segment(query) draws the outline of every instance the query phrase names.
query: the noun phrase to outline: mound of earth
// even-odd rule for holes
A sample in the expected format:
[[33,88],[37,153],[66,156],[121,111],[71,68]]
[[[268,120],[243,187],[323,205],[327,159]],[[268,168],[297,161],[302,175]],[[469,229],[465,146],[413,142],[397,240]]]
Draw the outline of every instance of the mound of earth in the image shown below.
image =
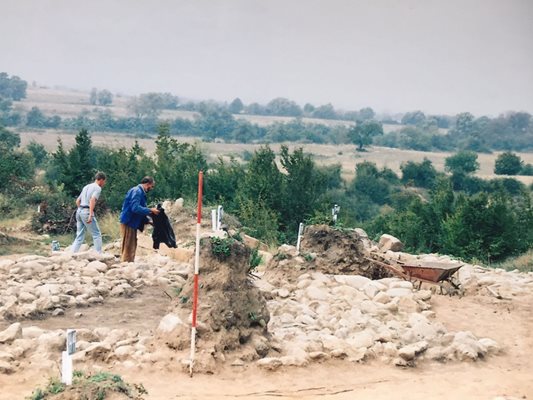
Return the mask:
[[[218,361],[224,361],[228,352],[242,360],[250,361],[266,355],[270,349],[267,331],[267,327],[270,317],[266,302],[259,289],[252,283],[248,274],[251,250],[242,243],[233,239],[205,238],[202,242],[200,252],[201,256],[200,263],[201,272],[199,284],[199,298],[197,318],[197,349],[199,361],[194,363],[196,370],[211,371]],[[191,312],[193,297],[193,279],[188,279],[178,297],[171,308],[171,313],[164,317],[158,329],[159,334],[158,341],[163,341],[170,349],[181,350],[189,349],[190,343],[190,334]]]
[[393,276],[389,271],[365,259],[365,258],[373,244],[362,229],[336,229],[327,225],[311,225],[306,228],[300,244],[300,252],[297,252],[294,246],[281,246],[277,255],[272,260],[268,266],[265,275],[265,279],[272,283],[281,283],[287,281],[291,283],[296,282],[299,276],[307,272],[321,272],[326,274],[359,275],[372,279],[380,279]]
[[81,372],[77,372],[73,378],[72,385],[67,386],[54,379],[50,379],[48,386],[44,389],[36,389],[32,394],[31,399],[42,399],[47,398],[58,400],[98,400],[102,399],[115,400],[125,399],[142,400],[147,392],[142,384],[129,384],[124,381],[120,375],[113,374],[105,372],[101,372],[94,374],[85,374]]

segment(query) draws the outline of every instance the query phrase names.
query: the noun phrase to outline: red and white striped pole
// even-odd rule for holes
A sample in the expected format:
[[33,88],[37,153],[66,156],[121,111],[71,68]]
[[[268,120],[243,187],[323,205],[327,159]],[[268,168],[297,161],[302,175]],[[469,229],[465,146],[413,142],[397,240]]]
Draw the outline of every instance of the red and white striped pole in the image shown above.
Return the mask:
[[198,178],[198,195],[197,216],[196,237],[195,260],[195,264],[193,290],[193,301],[192,318],[191,339],[190,362],[190,375],[192,378],[193,372],[193,368],[195,353],[196,326],[197,320],[198,291],[199,265],[200,243],[200,227],[201,223],[202,201],[203,177],[203,172],[200,170]]

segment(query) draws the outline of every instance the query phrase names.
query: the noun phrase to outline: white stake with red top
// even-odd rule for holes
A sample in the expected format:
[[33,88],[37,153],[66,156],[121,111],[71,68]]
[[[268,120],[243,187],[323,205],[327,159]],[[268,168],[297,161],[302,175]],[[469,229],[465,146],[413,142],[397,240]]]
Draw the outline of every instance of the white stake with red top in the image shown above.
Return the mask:
[[203,172],[200,170],[198,180],[198,198],[197,215],[196,238],[195,261],[195,265],[193,289],[193,301],[192,318],[191,339],[190,362],[190,375],[192,378],[193,372],[193,368],[195,353],[196,326],[197,318],[198,292],[199,263],[200,245],[200,228],[201,222],[202,200],[203,176]]

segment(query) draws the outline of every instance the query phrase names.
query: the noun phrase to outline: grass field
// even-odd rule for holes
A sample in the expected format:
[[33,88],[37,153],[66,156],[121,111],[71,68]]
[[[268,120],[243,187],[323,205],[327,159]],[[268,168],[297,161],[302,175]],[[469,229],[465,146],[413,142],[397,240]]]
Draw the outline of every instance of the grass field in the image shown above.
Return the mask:
[[[37,107],[47,115],[58,115],[64,118],[70,118],[75,117],[82,111],[93,113],[104,110],[110,111],[117,117],[122,117],[131,116],[127,108],[128,103],[133,97],[125,95],[114,96],[112,105],[106,107],[91,105],[89,102],[90,93],[81,91],[62,89],[56,89],[33,87],[27,88],[27,98],[19,102],[15,102],[15,106],[28,112],[33,107]],[[261,126],[267,126],[276,122],[288,122],[294,119],[293,117],[270,116],[239,114],[235,114],[235,118],[246,120],[254,124]],[[199,113],[182,110],[163,110],[159,117],[163,119],[173,119],[177,118],[192,119]],[[304,123],[322,124],[327,126],[352,125],[353,121],[319,119],[315,118],[302,118]],[[403,125],[390,125],[385,124],[384,129],[385,133],[396,130],[401,129]]]
[[[321,165],[341,164],[343,177],[348,180],[354,178],[355,164],[364,161],[370,161],[375,163],[380,167],[387,167],[400,174],[400,164],[409,161],[421,162],[425,158],[431,160],[437,171],[444,171],[445,159],[453,153],[443,152],[426,152],[379,147],[370,147],[367,152],[356,152],[354,145],[341,145],[301,144],[287,143],[290,149],[303,147],[305,152],[313,154],[315,161]],[[179,141],[199,144],[210,161],[214,160],[219,156],[234,156],[241,159],[245,152],[253,152],[261,146],[256,144],[233,144],[198,142],[198,138],[190,137],[178,137]],[[43,144],[50,152],[57,148],[57,139],[61,138],[66,148],[71,147],[75,142],[75,134],[51,130],[46,131],[20,131],[22,144],[23,147],[32,140]],[[92,133],[93,145],[115,148],[132,146],[135,140],[149,152],[155,151],[155,139],[136,139],[131,136],[117,134],[99,133]],[[486,179],[499,177],[493,173],[495,159],[499,153],[477,155],[480,166],[477,176]],[[525,163],[533,163],[533,153],[518,153]],[[533,183],[533,176],[519,176],[515,178],[526,184]],[[270,147],[275,151],[279,150],[281,144],[271,144]]]
[[[399,173],[401,164],[408,161],[421,161],[425,158],[430,159],[438,171],[443,171],[445,159],[452,153],[440,152],[426,152],[378,147],[372,147],[366,152],[356,152],[353,145],[288,144],[291,149],[303,147],[306,152],[313,154],[317,163],[324,165],[341,164],[344,178],[348,180],[354,176],[356,162],[369,161],[374,162],[380,167],[386,166]],[[35,105],[46,113],[57,114],[63,117],[73,117],[83,110],[94,111],[100,109],[109,109],[116,116],[128,116],[127,105],[132,96],[123,95],[114,97],[113,104],[107,107],[89,105],[89,93],[75,90],[30,87],[27,91],[27,98],[21,102],[16,102],[16,107],[28,110]],[[61,138],[67,149],[74,144],[74,137],[72,133],[55,130],[23,130],[17,130],[21,135],[23,147],[32,140],[43,144],[50,151],[55,150],[57,146],[57,139]],[[261,145],[246,144],[200,143],[209,160],[213,160],[220,156],[229,156],[242,157],[244,152],[253,152]],[[106,146],[114,148],[131,146],[136,139],[133,135],[92,132],[93,145],[98,146]],[[480,169],[477,174],[481,178],[489,179],[496,177],[493,173],[494,162],[499,153],[478,154]],[[287,122],[293,118],[251,115],[237,115],[235,116],[263,126],[278,122]],[[178,117],[192,119],[196,113],[188,111],[166,110],[161,114],[161,118],[174,118]],[[330,126],[351,124],[350,121],[329,120],[304,118],[304,122],[319,123]],[[150,152],[155,149],[154,139],[137,139],[141,145]],[[533,163],[533,153],[518,153],[525,163]],[[401,129],[403,125],[384,125],[385,132]],[[522,176],[516,178],[527,184],[533,183],[533,177]],[[199,138],[179,137],[179,141],[196,142]],[[275,151],[279,150],[280,144],[270,145]]]

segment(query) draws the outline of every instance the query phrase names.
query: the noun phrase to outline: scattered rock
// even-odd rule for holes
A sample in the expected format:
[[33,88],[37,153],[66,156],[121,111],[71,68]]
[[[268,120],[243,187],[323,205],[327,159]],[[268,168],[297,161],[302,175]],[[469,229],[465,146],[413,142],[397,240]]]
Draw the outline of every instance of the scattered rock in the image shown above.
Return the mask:
[[264,358],[257,361],[257,365],[262,368],[267,370],[271,370],[272,371],[277,369],[283,365],[283,363],[280,358],[270,357],[266,357],[268,358]]
[[0,332],[0,344],[8,344],[12,342],[16,339],[22,338],[22,333],[23,333],[21,324],[17,322],[18,323],[14,323],[4,330],[5,331]]

